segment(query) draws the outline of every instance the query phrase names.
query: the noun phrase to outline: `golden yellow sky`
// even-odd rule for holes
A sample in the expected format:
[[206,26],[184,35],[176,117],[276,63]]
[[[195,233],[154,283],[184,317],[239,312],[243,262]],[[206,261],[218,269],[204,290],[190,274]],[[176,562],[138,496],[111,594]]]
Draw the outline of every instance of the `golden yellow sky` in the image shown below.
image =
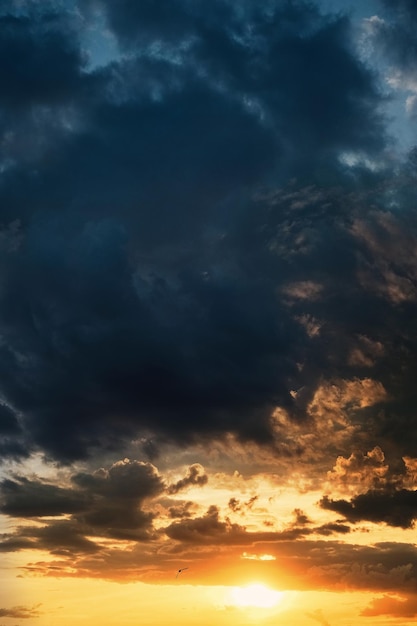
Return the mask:
[[[341,592],[280,590],[273,600],[277,602],[272,606],[265,606],[271,599],[258,582],[257,596],[244,588],[216,585],[194,585],[184,581],[167,585],[163,584],[130,583],[122,584],[107,581],[52,578],[44,579],[32,578],[2,580],[2,592],[8,604],[16,609],[14,620],[32,626],[47,626],[58,623],[66,626],[72,624],[83,626],[88,624],[108,626],[118,624],[122,626],[170,624],[174,626],[200,624],[207,626],[215,622],[223,626],[240,626],[254,624],[292,626],[308,626],[314,624],[347,626],[352,623],[365,624],[370,623],[370,617],[358,617],[368,609],[372,602],[376,602],[384,595],[366,592],[350,591]],[[402,617],[396,621],[373,615],[371,619],[373,624],[397,623],[406,626],[413,624],[413,618]],[[18,607],[26,606],[27,615],[19,615]],[[14,623],[9,618],[6,623]]]
[[[318,478],[305,475],[298,479],[303,488],[296,489],[294,475],[290,471],[286,477],[255,469],[255,462],[246,458],[252,469],[245,475],[238,470],[219,472],[220,455],[225,453],[221,445],[214,460],[206,457],[207,466],[198,463],[173,469],[173,461],[167,457],[166,488],[141,502],[142,511],[155,514],[153,535],[138,540],[86,533],[84,538],[96,548],[76,543],[84,527],[76,514],[46,516],[33,515],[17,525],[10,517],[2,516],[4,537],[14,535],[37,542],[37,548],[5,553],[2,562],[3,617],[9,624],[13,618],[26,625],[72,624],[129,625],[138,624],[220,624],[226,626],[250,624],[309,626],[315,622],[326,626],[373,623],[407,625],[412,623],[413,596],[406,579],[412,572],[412,550],[409,563],[403,558],[414,542],[414,531],[364,521],[350,527],[320,505],[323,494],[330,493],[335,498],[356,490],[366,491],[370,475],[384,475],[387,471],[384,455],[378,448],[350,461],[356,474],[345,486],[344,479],[349,468],[349,459],[340,456],[323,476],[322,489],[317,488]],[[67,495],[77,492],[69,471],[61,468],[55,481],[51,466],[33,458],[19,483],[34,490],[58,483]],[[107,481],[118,479],[118,489],[131,482],[133,472],[146,470],[148,478],[162,477],[155,466],[125,458],[106,468],[99,468],[90,475],[94,480]],[[110,497],[117,503],[116,491],[106,494],[102,488],[97,507]],[[393,613],[388,622],[381,612],[381,607]],[[79,464],[77,476],[87,479]],[[30,505],[31,493],[26,491],[26,507]],[[203,452],[197,447],[193,452],[202,459]],[[51,492],[47,498],[56,497],[58,492]],[[398,562],[401,545],[404,553]]]

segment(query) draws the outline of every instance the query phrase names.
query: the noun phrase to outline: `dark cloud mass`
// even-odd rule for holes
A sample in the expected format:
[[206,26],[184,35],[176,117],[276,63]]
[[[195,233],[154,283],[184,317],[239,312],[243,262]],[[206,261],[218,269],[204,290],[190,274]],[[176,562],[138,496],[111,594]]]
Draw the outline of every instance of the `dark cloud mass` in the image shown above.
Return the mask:
[[24,525],[17,532],[4,535],[0,545],[0,550],[9,551],[31,548],[50,550],[53,554],[88,553],[99,551],[99,547],[90,536],[135,541],[148,541],[152,539],[154,514],[143,507],[147,500],[154,498],[164,491],[164,484],[154,467],[150,464],[125,459],[111,465],[108,469],[102,468],[92,473],[74,473],[71,478],[71,485],[67,488],[61,488],[37,479],[18,477],[14,480],[4,479],[1,485],[2,499],[0,503],[0,511],[6,516],[32,519],[37,525]]
[[13,412],[10,408],[5,405],[0,405],[0,432],[7,434],[15,434],[21,431],[15,416]]
[[[383,276],[373,283],[376,294],[367,289],[376,263],[349,224],[366,209],[356,197],[351,175],[338,157],[348,151],[376,155],[387,143],[379,108],[380,96],[371,71],[356,57],[348,19],[324,15],[310,3],[271,2],[267,8],[250,2],[240,7],[226,1],[188,3],[177,0],[165,8],[165,17],[154,2],[80,3],[78,14],[45,8],[3,15],[0,46],[7,50],[0,69],[10,87],[1,104],[2,118],[8,127],[0,188],[4,233],[19,219],[17,243],[3,247],[0,372],[3,397],[20,414],[29,447],[40,448],[59,460],[83,459],[95,448],[151,430],[157,437],[182,442],[233,432],[242,440],[272,443],[271,413],[278,405],[301,419],[305,407],[295,406],[290,390],[302,386],[312,394],[318,378],[313,371],[340,376],[344,354],[335,354],[336,347],[360,335],[372,341],[386,341],[385,317],[394,315],[388,294],[403,287],[408,309],[400,312],[408,320],[415,299],[410,277],[399,276],[390,268],[395,261],[383,258],[375,270],[390,276],[384,293]],[[87,21],[99,9],[126,55],[105,66],[86,71],[85,31],[76,28],[81,15]],[[290,306],[282,295],[288,286],[301,280],[319,284],[323,298],[296,298]],[[299,320],[322,319],[323,337],[306,337]],[[369,201],[385,210],[384,200],[369,193]],[[293,188],[273,194],[293,177]],[[11,82],[7,78],[17,64],[20,69]],[[358,280],[358,264],[364,266],[362,284]],[[272,195],[259,196],[260,189],[272,189]],[[366,185],[379,185],[376,173]],[[299,375],[300,358],[308,367]],[[357,170],[358,181],[367,174]]]
[[61,515],[81,510],[85,507],[85,502],[83,497],[78,497],[69,490],[58,487],[38,481],[32,481],[24,477],[20,477],[16,480],[12,480],[6,479],[2,481],[1,488],[3,498],[0,507],[2,513],[19,517],[28,517]]
[[24,109],[37,104],[54,105],[58,102],[65,103],[75,95],[81,84],[80,72],[83,62],[82,55],[76,41],[70,36],[76,34],[68,32],[69,22],[58,15],[33,18],[5,15],[0,17],[0,81],[8,87],[2,90],[0,100],[4,108]]
[[[245,607],[215,606],[215,617],[198,604],[201,585],[232,586],[258,581],[285,594],[265,618],[277,623],[362,624],[370,618],[408,626],[416,616],[417,553],[414,536],[417,513],[417,389],[417,231],[416,202],[417,166],[416,3],[410,0],[315,1],[301,0],[117,0],[3,1],[0,8],[0,553],[5,557],[2,581],[13,572],[13,592],[0,610],[3,621],[57,621],[58,609],[71,621],[84,617],[98,623],[114,597],[117,613],[103,618],[122,624],[135,619],[159,625],[172,597],[179,608],[185,584],[193,587],[193,603],[183,602],[177,618],[193,623],[200,608],[208,622],[251,619]],[[109,589],[107,581],[144,582],[122,596]],[[159,608],[152,605],[153,583],[167,596]],[[89,585],[99,581],[93,592],[98,607],[86,606]],[[39,589],[42,605],[30,605]]]
[[[413,595],[417,578],[415,545],[407,542],[417,519],[416,405],[417,341],[417,228],[416,207],[417,159],[412,136],[407,150],[393,134],[389,109],[410,130],[417,110],[415,2],[380,0],[378,15],[327,13],[322,1],[142,0],[63,0],[59,2],[8,2],[0,7],[0,454],[9,475],[0,478],[1,552],[48,551],[51,559],[28,564],[28,572],[166,581],[167,571],[194,561],[195,581],[207,583],[203,560],[215,559],[223,585],[233,566],[240,573],[281,571],[290,588],[357,589],[393,594],[369,600],[361,615],[416,616],[416,603]],[[37,617],[37,608],[0,609],[0,617]],[[312,608],[308,616],[319,623],[328,624],[321,610]],[[378,539],[365,546],[364,535],[377,529]],[[400,532],[406,537],[401,544],[390,540]]]
[[417,21],[417,14],[416,5],[414,1],[401,0],[397,3],[392,0],[384,0],[383,2],[389,10],[388,19],[375,21],[374,26],[374,34],[382,52],[386,55],[401,77],[401,74],[412,74],[417,55],[417,43],[415,39],[415,29]]
[[198,463],[192,465],[188,468],[186,476],[175,483],[169,486],[167,490],[169,494],[175,494],[189,486],[196,485],[201,486],[205,485],[208,481],[208,477],[203,467]]
[[368,520],[376,522],[384,522],[388,525],[405,528],[409,528],[414,526],[414,521],[417,517],[417,492],[402,489],[391,493],[384,493],[373,491],[358,495],[349,502],[342,500],[332,500],[325,496],[321,502],[322,507],[336,512],[344,516],[347,520],[355,522],[362,520]]

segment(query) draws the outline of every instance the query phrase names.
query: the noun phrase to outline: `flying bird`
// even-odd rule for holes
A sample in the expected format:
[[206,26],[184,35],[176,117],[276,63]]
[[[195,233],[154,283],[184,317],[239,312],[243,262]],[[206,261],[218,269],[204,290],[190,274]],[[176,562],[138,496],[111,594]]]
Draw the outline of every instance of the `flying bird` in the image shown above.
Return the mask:
[[187,567],[182,568],[178,569],[177,573],[176,574],[176,578],[178,578],[178,575],[184,571],[185,570],[190,569]]

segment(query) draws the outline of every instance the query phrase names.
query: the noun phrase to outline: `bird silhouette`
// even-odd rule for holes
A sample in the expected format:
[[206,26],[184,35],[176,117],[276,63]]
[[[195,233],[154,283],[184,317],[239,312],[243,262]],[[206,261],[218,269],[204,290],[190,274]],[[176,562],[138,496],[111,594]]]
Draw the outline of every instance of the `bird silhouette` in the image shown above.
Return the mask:
[[176,578],[178,578],[178,575],[184,571],[185,570],[190,569],[187,567],[182,568],[178,569],[176,574]]

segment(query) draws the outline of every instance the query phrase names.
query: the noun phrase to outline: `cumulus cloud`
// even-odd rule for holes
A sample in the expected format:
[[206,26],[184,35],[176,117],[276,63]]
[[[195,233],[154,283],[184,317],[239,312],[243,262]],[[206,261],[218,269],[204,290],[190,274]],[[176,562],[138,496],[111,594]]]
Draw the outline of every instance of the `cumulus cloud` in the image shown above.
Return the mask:
[[295,510],[294,508],[295,524],[298,525],[304,525],[309,524],[312,522],[311,521],[308,517],[301,509],[297,508]]
[[144,501],[157,495],[163,491],[164,485],[156,469],[152,464],[126,459],[113,464],[108,470],[103,468],[91,474],[83,473],[76,474],[72,478],[73,482],[85,492],[93,496],[93,505],[76,516],[79,522],[93,528],[97,533],[121,539],[146,540],[151,537],[154,514],[143,509]]
[[385,457],[383,452],[379,446],[377,446],[365,454],[365,455],[358,451],[353,452],[349,458],[339,456],[334,467],[327,475],[330,482],[336,484],[340,483],[343,487],[352,489],[356,492],[363,491],[365,492],[373,488],[383,488],[387,483],[387,475],[390,467],[385,463]]
[[259,496],[255,495],[245,502],[241,502],[241,501],[234,497],[229,499],[228,506],[234,513],[239,512],[243,515],[245,511],[252,509],[253,506],[258,499]]
[[219,510],[215,505],[211,505],[204,516],[178,522],[174,522],[165,529],[166,534],[172,539],[183,542],[188,542],[200,544],[211,544],[215,543],[219,544],[238,543],[244,542],[245,529],[237,524],[232,523],[227,519],[223,522],[219,516]]
[[403,457],[403,461],[405,466],[405,474],[403,477],[403,483],[404,487],[411,489],[417,487],[417,459],[412,457]]
[[132,461],[126,458],[111,465],[109,469],[101,468],[90,474],[82,472],[73,475],[72,480],[74,484],[91,493],[107,498],[135,499],[139,501],[159,493],[162,489],[162,480],[159,475],[156,468],[152,464],[134,460]]
[[202,465],[198,463],[195,463],[188,467],[186,476],[175,483],[169,486],[167,490],[169,494],[175,494],[189,486],[197,485],[198,486],[204,486],[208,481],[208,477]]
[[86,552],[96,552],[99,548],[98,544],[91,540],[90,536],[135,541],[149,541],[154,534],[153,523],[156,514],[146,508],[145,503],[164,492],[165,486],[155,467],[149,463],[125,459],[112,464],[108,469],[102,468],[91,473],[79,472],[71,476],[72,486],[62,487],[37,479],[18,477],[14,480],[6,479],[1,482],[1,512],[11,517],[32,518],[38,525],[24,525],[12,533],[7,533],[3,536],[0,548],[3,552],[29,548],[44,549],[67,556],[71,553]]

